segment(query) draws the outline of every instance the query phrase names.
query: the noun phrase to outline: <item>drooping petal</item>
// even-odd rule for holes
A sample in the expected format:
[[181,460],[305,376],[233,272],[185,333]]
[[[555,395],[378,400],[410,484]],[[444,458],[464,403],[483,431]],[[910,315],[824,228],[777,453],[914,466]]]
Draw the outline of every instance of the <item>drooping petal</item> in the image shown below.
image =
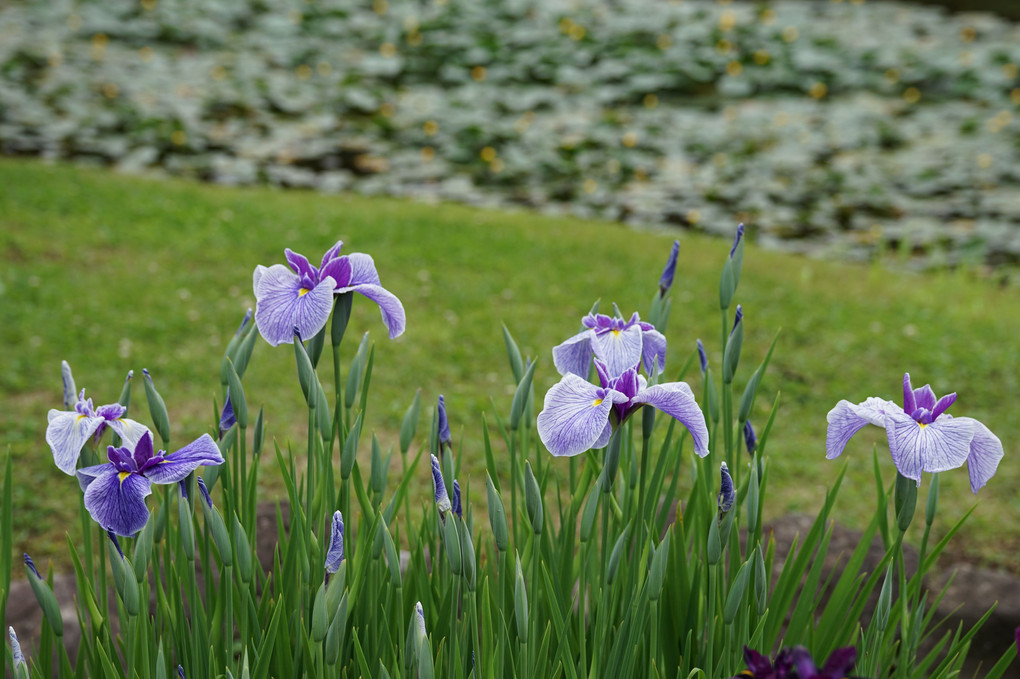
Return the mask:
[[842,399],[827,415],[828,424],[826,446],[826,459],[834,459],[842,453],[848,441],[855,433],[868,424],[885,427],[885,411],[896,411],[903,412],[901,408],[893,402],[870,396],[866,401],[856,405]]
[[537,428],[542,442],[554,456],[573,456],[589,450],[602,438],[613,403],[626,401],[626,397],[614,390],[603,390],[573,374],[567,374],[546,393],[543,410],[537,417]]
[[552,349],[554,365],[561,375],[573,374],[586,380],[589,371],[593,355],[591,340],[594,334],[588,329],[564,341]]
[[610,376],[618,376],[628,369],[637,367],[642,359],[642,330],[637,324],[623,330],[611,330],[607,332],[592,334],[592,346],[595,356],[606,363]]
[[224,460],[213,438],[208,434],[203,434],[199,439],[172,453],[165,455],[163,461],[148,468],[143,471],[145,477],[155,483],[168,484],[179,482],[200,466],[209,466],[222,464]]
[[83,492],[87,490],[88,486],[96,479],[110,472],[116,473],[118,471],[114,465],[109,463],[105,463],[98,465],[84,467],[76,471],[76,476],[78,479],[80,487]]
[[999,438],[982,423],[971,418],[961,417],[952,421],[969,420],[973,422],[974,434],[967,459],[968,470],[972,492],[977,493],[995,473],[1000,462],[1003,457],[1003,446]]
[[631,400],[631,403],[644,403],[650,405],[680,421],[690,432],[696,453],[703,458],[709,453],[708,444],[708,429],[702,412],[689,385],[683,382],[675,382],[647,387]]
[[59,411],[52,408],[48,414],[48,425],[45,437],[47,442],[51,448],[56,466],[66,474],[73,475],[79,457],[83,447],[105,421],[103,417],[82,415],[76,412]]
[[921,472],[942,472],[959,467],[967,460],[975,432],[974,421],[969,418],[941,418],[937,421],[923,426],[902,411],[886,411],[886,430],[890,449],[895,466],[902,475],[920,484]]
[[667,342],[665,336],[656,330],[647,330],[642,332],[642,360],[645,371],[650,376],[664,371]]
[[121,418],[107,422],[111,429],[121,438],[123,446],[134,449],[142,437],[147,433],[151,434],[147,427],[136,421],[126,418]]
[[119,418],[127,411],[127,408],[118,403],[99,406],[96,410],[95,414],[109,421]]
[[612,426],[608,419],[607,419],[603,430],[596,441],[591,445],[591,449],[601,449],[607,447],[612,435]]
[[114,469],[93,479],[85,491],[84,504],[94,520],[103,528],[122,536],[132,536],[144,527],[149,517],[149,512],[145,504],[145,497],[151,493],[150,481],[136,473],[118,472]]
[[257,295],[261,279],[266,271],[267,271],[267,267],[258,264],[253,272],[253,292]]
[[405,310],[397,297],[380,286],[369,284],[363,284],[344,289],[338,289],[336,293],[342,293],[351,290],[367,297],[379,305],[383,322],[387,326],[390,339],[394,339],[404,332],[406,321]]
[[375,266],[373,258],[369,255],[364,253],[353,253],[347,257],[351,268],[351,277],[348,285],[352,286],[366,284],[381,286],[380,279]]
[[333,307],[333,290],[335,286],[333,279],[326,277],[309,291],[301,287],[299,278],[282,265],[274,265],[262,272],[257,283],[255,320],[260,333],[272,346],[292,342],[295,326],[303,338],[313,337],[325,324]]

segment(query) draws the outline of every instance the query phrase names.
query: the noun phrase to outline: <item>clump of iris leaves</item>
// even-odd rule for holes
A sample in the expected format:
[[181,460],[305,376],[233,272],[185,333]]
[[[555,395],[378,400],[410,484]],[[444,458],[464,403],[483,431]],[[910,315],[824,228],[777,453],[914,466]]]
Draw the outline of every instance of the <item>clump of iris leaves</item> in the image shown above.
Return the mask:
[[[484,480],[461,472],[462,451],[451,442],[441,402],[428,432],[417,432],[422,406],[419,391],[410,401],[396,452],[362,436],[372,375],[381,368],[368,341],[344,358],[337,353],[349,319],[351,296],[338,295],[331,322],[306,343],[293,342],[296,371],[308,409],[307,447],[269,444],[262,406],[256,414],[242,380],[259,334],[254,324],[242,325],[223,356],[220,383],[233,408],[218,446],[226,462],[198,470],[205,483],[159,486],[147,501],[153,511],[138,534],[115,543],[82,506],[83,538],[67,545],[77,581],[76,621],[65,622],[52,591],[52,574],[25,571],[44,613],[38,647],[19,651],[4,645],[7,668],[17,677],[354,677],[706,677],[759,676],[809,679],[810,658],[856,658],[855,677],[956,677],[984,618],[970,629],[950,625],[935,615],[942,592],[927,592],[922,579],[966,517],[930,546],[927,537],[938,516],[938,476],[931,477],[924,500],[913,483],[883,479],[875,450],[875,496],[853,501],[874,503],[874,515],[841,573],[830,580],[825,565],[834,507],[845,469],[833,465],[828,492],[811,527],[782,561],[773,538],[762,536],[762,509],[769,492],[769,437],[777,423],[776,407],[747,452],[741,430],[754,399],[761,394],[771,351],[759,366],[741,366],[742,326],[730,304],[740,282],[743,242],[727,255],[721,251],[720,301],[722,366],[705,365],[698,399],[710,436],[705,458],[695,454],[687,429],[650,407],[618,427],[608,447],[565,459],[551,457],[538,440],[532,379],[548,360],[524,360],[510,331],[503,331],[509,367],[517,386],[510,408],[481,421],[487,470]],[[8,457],[1,494],[0,615],[4,610],[12,572],[12,487],[18,480]],[[257,524],[259,469],[275,462],[288,490],[274,525]],[[170,449],[174,400],[146,378],[145,396],[159,448]],[[670,312],[669,286],[649,284],[654,291],[647,321],[664,331]],[[903,563],[902,538],[911,524],[925,533],[916,571]],[[409,486],[433,481],[437,500],[416,513],[410,505]],[[697,379],[700,365],[694,352],[682,364],[665,367],[670,379]],[[62,643],[67,624],[81,627],[81,647],[72,659]],[[878,539],[885,553],[872,572],[862,570],[869,546]],[[1017,654],[1011,645],[986,677],[1000,677]],[[271,564],[259,563],[253,546],[275,542]],[[320,381],[332,378],[337,400],[330,404]],[[119,402],[134,409],[129,379]],[[678,480],[691,478],[690,491],[678,498]],[[792,656],[802,660],[796,672],[779,661]]]
[[118,0],[84,3],[62,1],[12,4],[0,9],[0,146],[3,152],[98,162],[131,171],[154,169],[229,184],[259,183],[510,205],[639,223],[669,224],[712,231],[738,213],[765,245],[867,258],[894,252],[919,265],[1006,264],[1020,260],[1017,142],[1020,48],[1016,24],[987,15],[949,16],[937,9],[880,2],[711,3],[703,0],[594,2],[518,0],[376,0],[355,5],[339,0],[233,2],[217,0]]

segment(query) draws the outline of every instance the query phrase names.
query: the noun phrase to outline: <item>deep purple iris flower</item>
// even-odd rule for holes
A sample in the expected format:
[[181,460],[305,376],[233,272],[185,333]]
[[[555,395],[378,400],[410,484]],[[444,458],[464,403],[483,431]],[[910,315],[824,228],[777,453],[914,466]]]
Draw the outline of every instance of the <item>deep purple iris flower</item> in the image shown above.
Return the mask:
[[857,405],[842,399],[828,414],[827,459],[834,459],[841,454],[850,438],[868,423],[885,428],[893,461],[900,474],[920,484],[922,472],[935,473],[957,468],[967,463],[972,491],[976,494],[994,474],[1003,455],[1003,444],[984,424],[972,418],[954,417],[946,412],[956,399],[955,392],[938,399],[929,385],[916,389],[912,388],[908,372],[903,379],[904,406],[900,407],[893,401],[872,397]]
[[856,649],[852,647],[837,649],[831,654],[822,668],[818,668],[806,648],[799,646],[790,649],[781,650],[773,663],[765,656],[745,646],[744,656],[748,668],[732,679],[850,679],[849,674],[856,662]]
[[666,338],[650,324],[641,321],[636,311],[629,320],[600,314],[584,316],[582,323],[587,329],[570,338],[553,349],[554,364],[561,375],[573,374],[586,379],[593,356],[606,364],[611,374],[619,375],[628,369],[637,367],[643,363],[646,373],[651,374],[663,371],[666,351]]
[[696,453],[703,457],[708,454],[708,431],[703,413],[696,402],[691,388],[684,381],[647,386],[647,380],[632,366],[614,378],[606,363],[596,357],[595,363],[601,386],[597,386],[569,372],[546,393],[542,412],[538,415],[537,426],[540,437],[547,449],[555,456],[574,456],[592,448],[602,448],[608,444],[614,425],[621,425],[643,405],[650,405],[680,421],[691,433]]
[[442,517],[447,513],[452,511],[453,507],[447,491],[440,467],[440,463],[438,459],[435,455],[431,455],[431,469],[432,473],[435,498],[435,502]]
[[97,442],[107,428],[113,430],[131,448],[147,430],[143,425],[135,421],[122,417],[127,409],[119,404],[108,404],[95,408],[91,398],[86,400],[82,389],[72,411],[59,411],[52,408],[48,414],[48,425],[45,437],[51,448],[56,466],[66,474],[73,475],[82,449],[90,438]]
[[342,514],[338,509],[332,517],[331,525],[330,540],[326,555],[324,567],[327,574],[335,574],[339,569],[344,557],[344,547],[343,543],[344,535],[344,526]]
[[256,299],[255,321],[261,335],[273,346],[292,342],[295,328],[302,338],[311,338],[325,326],[333,306],[334,295],[353,291],[362,294],[378,304],[391,340],[403,333],[405,326],[405,312],[399,299],[381,286],[380,280],[371,256],[361,253],[339,255],[343,241],[339,241],[322,256],[320,267],[314,267],[304,256],[286,249],[285,254],[289,267],[279,264],[267,267],[258,264],[253,275],[253,286]]
[[135,445],[116,448],[108,446],[108,463],[83,468],[76,472],[84,495],[84,504],[94,520],[103,528],[122,536],[132,536],[144,527],[150,516],[144,500],[151,492],[151,483],[171,484],[180,482],[198,467],[223,464],[224,460],[216,444],[210,435],[206,434],[184,447],[172,453],[154,452],[152,434],[147,429]]

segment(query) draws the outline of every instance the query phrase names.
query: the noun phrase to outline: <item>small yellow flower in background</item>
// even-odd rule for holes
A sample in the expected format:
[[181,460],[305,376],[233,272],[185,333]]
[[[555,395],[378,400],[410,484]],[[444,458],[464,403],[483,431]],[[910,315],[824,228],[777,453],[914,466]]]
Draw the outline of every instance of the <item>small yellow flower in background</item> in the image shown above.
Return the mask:
[[154,56],[154,51],[149,46],[145,46],[140,48],[138,54],[140,59],[143,63],[147,63],[151,62]]
[[392,58],[397,55],[397,50],[394,44],[387,42],[385,42],[380,45],[379,51],[382,56],[386,58]]
[[648,179],[648,175],[646,170],[643,166],[639,166],[634,169],[634,177],[636,181],[642,182]]
[[57,68],[62,64],[63,58],[62,54],[59,52],[54,52],[49,55],[48,59],[48,63],[51,68]]
[[301,11],[296,9],[291,9],[287,15],[288,21],[292,24],[297,25],[301,23],[303,19],[303,15]]
[[395,108],[393,104],[389,102],[384,102],[379,109],[379,113],[384,117],[388,118],[393,116],[395,112]]
[[797,40],[799,36],[799,29],[795,26],[788,26],[782,30],[782,38],[786,43],[791,43]]
[[575,41],[579,41],[583,39],[586,34],[586,30],[584,26],[574,23],[570,28],[568,35],[571,39]]
[[732,43],[728,40],[724,39],[720,39],[716,44],[715,48],[717,52],[721,54],[725,54],[729,52],[733,47]]
[[564,17],[560,19],[558,24],[560,32],[565,35],[569,34],[570,30],[574,23],[569,17]]
[[219,81],[224,80],[227,76],[227,72],[225,68],[221,65],[216,65],[210,69],[210,75],[213,80]]
[[388,4],[387,0],[373,0],[372,8],[375,13],[379,15],[383,15],[387,13],[388,9]]
[[1020,106],[1020,88],[1016,88],[1011,91],[1010,96],[1011,102],[1015,105]]
[[173,144],[177,146],[183,146],[187,141],[187,137],[186,133],[182,130],[175,130],[171,135],[170,139]]
[[497,157],[497,153],[495,149],[490,146],[486,146],[480,151],[480,156],[483,161],[487,163],[492,163]]
[[966,26],[961,29],[960,33],[960,37],[963,42],[973,42],[977,36],[977,32],[975,28],[971,26]]
[[409,15],[404,18],[403,22],[403,26],[406,32],[410,33],[414,33],[418,31],[419,27],[419,22],[417,17],[413,15]]
[[439,132],[439,126],[437,122],[433,120],[427,120],[423,125],[423,129],[424,133],[428,136],[433,136]]
[[157,5],[157,0],[141,0],[140,4],[141,4],[142,8],[147,11],[151,11],[155,9]]
[[120,92],[118,85],[114,83],[110,82],[103,85],[103,94],[108,98],[113,99],[118,97]]
[[773,124],[777,127],[783,127],[790,123],[790,117],[788,113],[781,111],[776,113],[773,119]]
[[325,77],[331,74],[332,70],[331,64],[326,61],[319,61],[316,67],[316,71],[320,76]]
[[815,99],[822,99],[828,94],[827,85],[820,81],[815,81],[810,87],[808,92],[811,97]]
[[743,67],[739,61],[735,60],[732,60],[726,64],[726,71],[728,75],[733,76],[738,76],[742,73]]
[[659,100],[656,94],[652,93],[646,94],[643,100],[643,104],[645,108],[652,109],[656,108],[658,106]]
[[730,31],[735,27],[737,19],[736,11],[730,10],[725,10],[720,16],[718,25],[720,30],[724,31]]
[[960,64],[966,67],[972,66],[974,61],[974,55],[971,51],[965,50],[959,53],[959,58]]
[[621,165],[619,161],[614,158],[610,158],[606,163],[606,168],[607,172],[613,175],[619,174],[621,170]]
[[672,38],[667,34],[659,34],[656,40],[656,44],[657,48],[664,51],[669,48],[672,44]]
[[915,87],[909,87],[904,91],[903,96],[904,100],[909,104],[913,104],[918,102],[921,97],[921,93],[919,89]]
[[312,74],[312,68],[306,64],[300,64],[295,70],[296,76],[301,80],[306,80],[310,78]]
[[478,65],[472,68],[471,73],[471,78],[477,82],[485,81],[487,75],[487,71],[486,67]]
[[774,10],[770,9],[766,9],[761,12],[760,17],[761,22],[765,25],[770,25],[775,22],[776,18],[776,14]]
[[689,224],[697,224],[701,218],[700,211],[696,209],[692,209],[686,212],[685,218]]
[[588,178],[583,183],[582,187],[584,192],[588,194],[593,194],[597,190],[598,186],[597,182],[594,179]]
[[756,64],[762,66],[767,65],[771,60],[771,55],[767,50],[763,49],[759,49],[754,52],[753,57]]
[[416,31],[409,34],[406,39],[407,44],[413,47],[419,46],[423,42],[422,34]]
[[501,173],[505,169],[505,165],[503,160],[499,158],[495,158],[490,165],[489,168],[492,173],[497,174]]
[[638,135],[632,131],[627,131],[622,137],[621,141],[624,146],[630,148],[634,147],[638,142]]
[[994,159],[992,155],[988,153],[982,153],[977,156],[977,163],[979,167],[983,169],[987,169],[991,167],[994,161]]
[[890,68],[885,71],[884,76],[887,82],[891,84],[895,84],[899,81],[900,77],[900,72],[895,68]]
[[1002,72],[1004,76],[1008,79],[1016,79],[1020,70],[1016,64],[1012,63],[1007,63],[1002,65]]
[[422,160],[427,163],[432,161],[435,157],[435,153],[434,149],[430,146],[425,146],[420,150]]

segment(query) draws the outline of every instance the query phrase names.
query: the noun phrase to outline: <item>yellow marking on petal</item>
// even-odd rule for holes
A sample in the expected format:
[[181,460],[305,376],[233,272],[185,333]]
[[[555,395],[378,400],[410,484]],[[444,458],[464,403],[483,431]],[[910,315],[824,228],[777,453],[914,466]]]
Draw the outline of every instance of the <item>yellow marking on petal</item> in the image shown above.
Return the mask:
[[299,289],[299,297],[303,296],[309,292],[309,289],[307,289],[303,287]]
[[86,417],[87,416],[79,414],[76,419],[76,424]]
[[619,336],[621,332],[620,330],[615,330],[615,329],[611,331],[614,335],[614,336],[618,337]]
[[919,428],[923,429],[924,428],[928,425],[919,421],[918,424]]
[[130,472],[122,471],[118,473],[119,482],[122,484],[130,474]]
[[598,406],[603,403],[603,399],[595,399],[592,404],[593,408]]

